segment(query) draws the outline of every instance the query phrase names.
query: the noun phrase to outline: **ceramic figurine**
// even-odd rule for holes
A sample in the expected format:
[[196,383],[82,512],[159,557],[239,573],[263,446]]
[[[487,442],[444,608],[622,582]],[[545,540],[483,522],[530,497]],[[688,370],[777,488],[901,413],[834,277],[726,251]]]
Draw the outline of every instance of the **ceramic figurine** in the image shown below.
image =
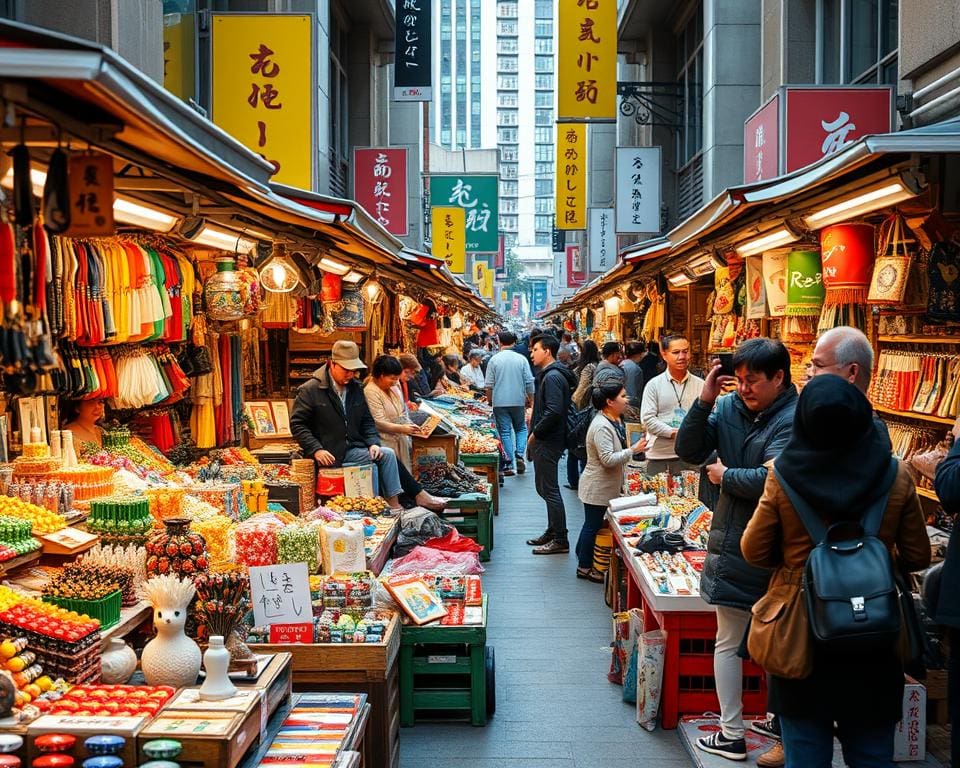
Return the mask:
[[108,645],[101,658],[102,682],[106,684],[123,684],[127,682],[136,670],[137,660],[135,651],[120,638],[111,638]]
[[185,628],[189,604],[196,590],[192,583],[169,574],[149,579],[144,586],[144,594],[154,609],[154,624],[157,634],[144,648],[141,659],[141,666],[147,685],[167,685],[177,688],[195,685],[201,665],[201,652],[195,641],[185,635]]
[[230,653],[225,646],[223,636],[215,635],[209,638],[209,646],[203,657],[204,668],[206,673],[205,679],[200,689],[199,693],[201,700],[217,701],[229,698],[238,692],[229,677],[228,670],[230,662]]

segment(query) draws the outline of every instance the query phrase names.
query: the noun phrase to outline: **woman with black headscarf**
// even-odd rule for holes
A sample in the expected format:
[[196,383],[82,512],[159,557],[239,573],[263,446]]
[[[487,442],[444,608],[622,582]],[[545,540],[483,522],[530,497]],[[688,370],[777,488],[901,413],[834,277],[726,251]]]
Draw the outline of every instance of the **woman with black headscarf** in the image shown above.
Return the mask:
[[[741,539],[743,557],[754,566],[775,568],[770,587],[797,582],[814,544],[777,477],[777,473],[828,525],[845,521],[859,522],[866,508],[889,491],[889,497],[878,535],[904,570],[924,569],[930,562],[930,545],[913,479],[901,464],[892,485],[883,482],[890,465],[890,444],[874,425],[871,404],[857,388],[838,376],[821,376],[807,383],[798,401],[791,440],[774,463],[778,472],[768,471],[764,493]],[[832,763],[835,722],[847,766],[892,766],[895,728],[901,716],[904,681],[902,661],[896,648],[842,653],[814,643],[812,673],[801,680],[770,676],[768,709],[779,715],[787,768],[828,768]]]

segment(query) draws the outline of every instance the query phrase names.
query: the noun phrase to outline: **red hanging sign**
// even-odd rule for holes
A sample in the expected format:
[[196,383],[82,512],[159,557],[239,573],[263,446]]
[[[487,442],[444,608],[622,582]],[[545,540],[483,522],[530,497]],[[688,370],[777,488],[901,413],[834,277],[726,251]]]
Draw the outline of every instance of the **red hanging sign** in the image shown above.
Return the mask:
[[403,148],[365,148],[354,150],[354,198],[367,212],[391,234],[403,236],[408,234],[407,184],[407,150]]

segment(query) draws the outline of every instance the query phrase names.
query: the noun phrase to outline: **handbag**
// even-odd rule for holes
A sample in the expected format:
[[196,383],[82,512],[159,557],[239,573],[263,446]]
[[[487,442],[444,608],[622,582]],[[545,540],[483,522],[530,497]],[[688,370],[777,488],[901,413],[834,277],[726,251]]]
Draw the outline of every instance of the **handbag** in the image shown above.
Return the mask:
[[875,262],[867,300],[869,304],[892,305],[903,304],[913,261],[904,239],[902,219],[897,213],[883,221],[880,230],[878,256]]
[[804,679],[812,673],[813,665],[814,645],[809,623],[802,580],[802,571],[780,568],[773,574],[766,594],[754,604],[751,610],[752,615],[747,637],[747,648],[752,659],[770,674],[787,679]]

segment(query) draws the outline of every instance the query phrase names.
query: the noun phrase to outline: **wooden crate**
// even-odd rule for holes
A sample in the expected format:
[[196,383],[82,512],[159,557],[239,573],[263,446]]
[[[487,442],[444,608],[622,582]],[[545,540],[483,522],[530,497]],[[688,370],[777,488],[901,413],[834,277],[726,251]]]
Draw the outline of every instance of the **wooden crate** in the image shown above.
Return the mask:
[[61,716],[43,716],[29,725],[25,737],[25,751],[31,762],[40,755],[34,744],[36,737],[48,733],[70,733],[78,737],[75,746],[69,753],[74,757],[78,765],[89,756],[84,746],[84,742],[87,737],[100,734],[112,734],[124,737],[126,741],[123,750],[117,755],[124,760],[124,765],[138,765],[136,742],[137,735],[148,722],[149,718],[82,717],[67,715]]
[[491,493],[494,515],[499,515],[499,489],[500,485],[499,478],[499,453],[490,453],[488,454],[460,454],[460,461],[467,467],[487,480],[491,487]]
[[414,476],[417,476],[418,457],[444,455],[447,462],[454,465],[457,461],[458,455],[458,439],[454,434],[433,434],[427,438],[414,437],[412,443],[411,463]]

